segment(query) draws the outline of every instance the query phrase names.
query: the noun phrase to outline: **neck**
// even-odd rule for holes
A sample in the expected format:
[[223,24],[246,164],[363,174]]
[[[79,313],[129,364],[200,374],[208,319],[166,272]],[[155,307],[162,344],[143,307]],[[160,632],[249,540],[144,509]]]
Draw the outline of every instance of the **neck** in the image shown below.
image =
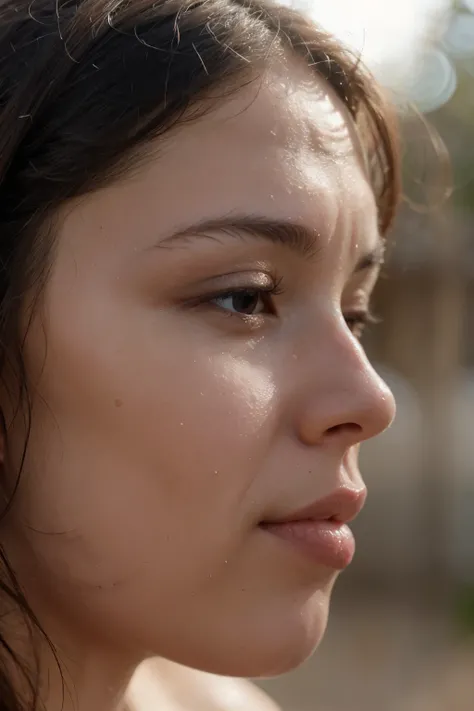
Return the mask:
[[80,660],[61,659],[59,664],[50,658],[46,674],[41,673],[41,695],[44,700],[44,708],[48,711],[119,711],[123,710],[125,692],[135,669],[98,651],[90,651],[87,655],[82,655]]
[[[48,626],[44,626],[44,633],[34,628],[18,615],[10,614],[7,628],[3,623],[0,633],[0,642],[4,639],[14,654],[15,664],[10,654],[4,661],[2,649],[0,653],[0,687],[2,679],[3,668],[19,699],[24,700],[26,710],[32,707],[33,692],[39,692],[39,707],[49,711],[124,711],[124,695],[131,678],[140,660],[132,660],[96,644],[85,644],[64,634],[53,634]],[[26,688],[31,698],[25,698]],[[26,679],[31,680],[31,684],[25,684]]]

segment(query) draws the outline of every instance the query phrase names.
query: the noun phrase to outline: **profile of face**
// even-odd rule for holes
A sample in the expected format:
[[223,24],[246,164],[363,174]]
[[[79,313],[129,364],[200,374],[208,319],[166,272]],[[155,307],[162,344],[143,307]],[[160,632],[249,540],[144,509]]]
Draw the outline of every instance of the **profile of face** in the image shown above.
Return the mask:
[[[325,82],[289,60],[267,69],[258,88],[250,84],[205,117],[172,131],[133,175],[68,205],[58,217],[57,239],[48,282],[27,334],[26,361],[33,402],[31,432],[23,474],[9,521],[6,548],[34,609],[64,647],[125,650],[139,658],[155,654],[212,672],[243,676],[273,675],[294,667],[310,654],[323,636],[333,583],[350,558],[350,543],[341,526],[361,509],[366,493],[357,465],[357,445],[386,429],[394,415],[393,397],[369,364],[359,338],[383,256],[376,207],[356,133],[346,109]],[[10,457],[19,460],[25,433],[18,417],[11,426]],[[329,539],[312,546],[307,538],[310,525]],[[312,518],[319,520],[302,524],[299,544],[296,519]]]

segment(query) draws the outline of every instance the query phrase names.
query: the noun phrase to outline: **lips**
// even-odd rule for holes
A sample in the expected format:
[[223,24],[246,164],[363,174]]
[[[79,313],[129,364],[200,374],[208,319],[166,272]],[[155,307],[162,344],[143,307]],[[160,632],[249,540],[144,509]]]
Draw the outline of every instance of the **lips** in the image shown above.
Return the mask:
[[343,523],[348,523],[356,518],[362,509],[365,503],[367,495],[367,491],[365,487],[359,489],[355,489],[347,487],[339,487],[328,496],[318,500],[307,506],[274,519],[268,522],[279,523],[289,523],[298,521],[313,520],[311,521],[331,520]]
[[290,550],[305,556],[308,561],[336,570],[343,570],[351,563],[355,552],[355,543],[353,535],[347,524],[359,514],[365,502],[367,493],[366,489],[353,489],[341,486],[329,495],[307,506],[289,513],[281,517],[262,522],[260,526],[262,530],[276,538]]

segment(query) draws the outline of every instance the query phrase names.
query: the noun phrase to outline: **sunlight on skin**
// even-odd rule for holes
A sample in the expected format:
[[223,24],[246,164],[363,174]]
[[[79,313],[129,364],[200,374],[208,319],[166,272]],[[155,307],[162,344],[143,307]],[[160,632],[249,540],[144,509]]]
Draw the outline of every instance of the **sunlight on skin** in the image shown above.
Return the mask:
[[[46,707],[50,711],[112,711],[138,663],[158,655],[163,660],[141,667],[130,688],[144,695],[130,705],[135,710],[271,711],[272,705],[246,682],[215,677],[270,677],[294,669],[312,654],[324,635],[333,584],[354,553],[348,523],[360,510],[366,495],[356,456],[359,443],[377,435],[390,425],[396,411],[392,395],[370,364],[359,341],[381,264],[376,204],[347,109],[321,79],[308,74],[305,66],[284,61],[268,68],[261,84],[247,86],[205,118],[172,135],[165,152],[152,157],[138,174],[67,206],[61,216],[54,263],[44,296],[44,309],[31,324],[24,352],[37,395],[22,486],[4,534],[4,544],[21,583],[61,655],[71,695],[65,697],[55,662],[42,649]],[[307,547],[295,535],[292,545],[274,530],[310,518],[310,529],[333,530],[327,520],[337,517],[349,554],[319,542],[331,539],[309,535]],[[12,461],[20,462],[24,432],[22,421],[6,410]]]

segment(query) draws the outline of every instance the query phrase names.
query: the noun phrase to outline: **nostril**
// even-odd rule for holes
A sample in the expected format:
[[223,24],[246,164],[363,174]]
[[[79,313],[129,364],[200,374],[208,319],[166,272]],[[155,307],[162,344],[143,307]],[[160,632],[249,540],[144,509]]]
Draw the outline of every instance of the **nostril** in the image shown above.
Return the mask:
[[326,434],[330,435],[343,434],[350,434],[356,436],[362,433],[362,428],[359,424],[355,423],[343,423],[331,427],[327,429]]

